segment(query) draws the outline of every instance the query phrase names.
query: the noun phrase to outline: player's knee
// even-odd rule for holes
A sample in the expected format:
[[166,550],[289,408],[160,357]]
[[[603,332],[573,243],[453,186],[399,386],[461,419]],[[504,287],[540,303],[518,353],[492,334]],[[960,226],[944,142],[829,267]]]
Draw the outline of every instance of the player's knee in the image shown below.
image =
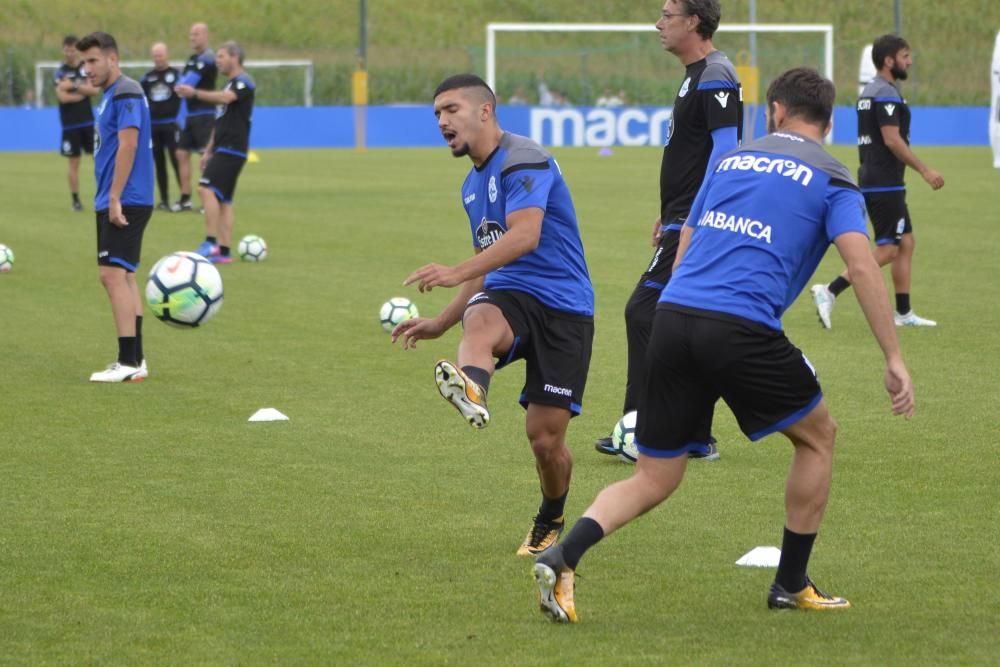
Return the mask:
[[532,451],[537,462],[543,466],[552,462],[567,459],[571,456],[569,451],[565,444],[562,434],[558,434],[550,432],[545,432],[541,433],[529,434],[529,439]]
[[119,268],[101,265],[99,269],[99,281],[106,289],[110,289],[121,286],[126,284],[126,272]]

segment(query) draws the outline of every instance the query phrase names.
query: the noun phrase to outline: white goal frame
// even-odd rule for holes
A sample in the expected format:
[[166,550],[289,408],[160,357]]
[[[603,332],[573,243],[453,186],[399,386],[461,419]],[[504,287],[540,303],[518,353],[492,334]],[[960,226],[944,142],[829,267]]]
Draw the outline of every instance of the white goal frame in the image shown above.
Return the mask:
[[[284,67],[302,67],[304,71],[303,92],[303,104],[307,107],[313,107],[313,95],[314,69],[313,61],[308,59],[296,60],[267,60],[245,60],[243,67],[247,70]],[[63,61],[37,61],[35,65],[35,103],[38,108],[43,107],[43,97],[46,85],[46,80],[43,73],[46,70],[56,70],[62,65]],[[121,61],[120,67],[154,69],[152,61]],[[185,67],[185,62],[171,62],[170,64],[180,70]]]
[[[496,90],[496,35],[500,32],[626,32],[649,33],[656,31],[655,25],[647,23],[640,24],[584,23],[488,23],[486,27],[486,81],[491,88]],[[762,24],[721,24],[716,32],[749,33],[821,33],[824,38],[824,76],[832,82],[834,74],[833,41],[833,24]],[[825,139],[826,144],[832,143],[832,132]]]

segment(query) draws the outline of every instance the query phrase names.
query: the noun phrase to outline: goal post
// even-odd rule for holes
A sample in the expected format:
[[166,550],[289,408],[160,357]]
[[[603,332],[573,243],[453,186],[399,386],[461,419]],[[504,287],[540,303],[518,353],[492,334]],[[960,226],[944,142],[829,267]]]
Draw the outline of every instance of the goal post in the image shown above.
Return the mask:
[[[314,64],[312,60],[305,59],[295,60],[267,59],[245,60],[243,68],[252,74],[260,72],[285,68],[301,69],[301,97],[298,92],[294,94],[294,99],[301,99],[302,106],[313,107]],[[35,103],[38,108],[45,106],[46,92],[51,89],[51,84],[46,75],[51,79],[51,73],[64,64],[60,61],[40,61],[35,63]],[[118,64],[122,70],[135,79],[154,67],[151,61],[122,61]],[[185,66],[185,62],[171,62],[170,65],[180,70]]]
[[[655,26],[648,23],[639,24],[627,23],[487,23],[486,31],[485,66],[487,83],[496,91],[498,80],[497,73],[498,33],[631,33],[652,34],[656,32]],[[833,24],[769,24],[765,23],[743,24],[728,23],[719,26],[717,33],[732,33],[753,36],[764,34],[780,35],[814,35],[822,39],[822,56],[812,62],[832,82],[834,75]],[[751,65],[755,65],[756,53],[750,52]],[[739,58],[733,58],[734,65],[743,66]],[[758,50],[764,54],[767,50],[766,45]],[[755,97],[751,97],[748,101],[752,107]],[[827,143],[832,142],[832,136],[827,136]],[[766,85],[767,81],[763,79],[759,83]],[[788,65],[800,63],[791,61]]]

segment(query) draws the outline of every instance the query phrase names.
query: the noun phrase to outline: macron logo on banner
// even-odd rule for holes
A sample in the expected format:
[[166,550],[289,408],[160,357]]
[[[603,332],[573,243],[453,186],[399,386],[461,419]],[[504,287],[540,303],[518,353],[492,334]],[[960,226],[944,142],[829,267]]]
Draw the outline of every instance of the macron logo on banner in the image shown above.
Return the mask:
[[719,92],[714,96],[720,105],[723,109],[727,108],[729,92]]

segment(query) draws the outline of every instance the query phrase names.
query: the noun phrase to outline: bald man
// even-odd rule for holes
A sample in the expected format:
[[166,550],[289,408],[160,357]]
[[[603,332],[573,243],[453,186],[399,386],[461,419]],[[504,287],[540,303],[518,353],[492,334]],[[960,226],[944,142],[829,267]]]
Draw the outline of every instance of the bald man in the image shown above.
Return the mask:
[[181,100],[174,90],[174,86],[180,81],[180,72],[169,64],[167,46],[161,42],[152,45],[150,53],[155,67],[141,78],[140,82],[149,103],[152,126],[152,141],[157,183],[160,197],[156,209],[170,211],[169,200],[168,175],[166,165],[166,157],[170,160],[176,177],[180,184],[180,175],[177,158],[175,154],[179,132],[177,121]]
[[[171,208],[175,212],[192,210],[191,197],[191,171],[190,158],[192,152],[203,153],[209,141],[214,124],[215,110],[214,104],[200,100],[196,96],[186,101],[187,110],[178,142],[177,156],[179,167],[181,197]],[[189,39],[193,53],[187,61],[181,79],[181,83],[206,92],[214,91],[218,72],[214,54],[209,45],[209,33],[207,25],[203,23],[196,23],[190,28]]]

